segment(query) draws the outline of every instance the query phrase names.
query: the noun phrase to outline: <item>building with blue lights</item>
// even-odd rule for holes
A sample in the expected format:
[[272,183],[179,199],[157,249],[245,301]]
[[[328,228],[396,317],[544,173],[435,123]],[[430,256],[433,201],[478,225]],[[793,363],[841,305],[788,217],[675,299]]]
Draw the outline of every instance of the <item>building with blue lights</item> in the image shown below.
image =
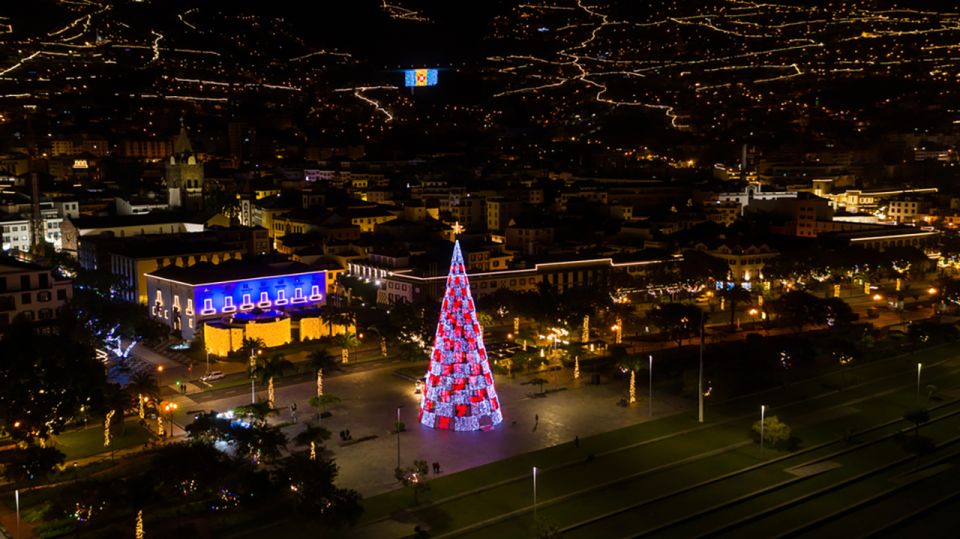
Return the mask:
[[275,262],[264,259],[248,260],[230,260],[219,264],[199,263],[189,267],[167,266],[146,275],[148,302],[151,317],[167,325],[175,332],[179,331],[184,339],[192,341],[204,323],[224,327],[247,327],[260,321],[278,324],[276,328],[285,327],[288,334],[265,340],[281,343],[292,341],[290,318],[299,319],[299,313],[315,311],[326,302],[326,271],[314,270],[304,264],[289,261]]

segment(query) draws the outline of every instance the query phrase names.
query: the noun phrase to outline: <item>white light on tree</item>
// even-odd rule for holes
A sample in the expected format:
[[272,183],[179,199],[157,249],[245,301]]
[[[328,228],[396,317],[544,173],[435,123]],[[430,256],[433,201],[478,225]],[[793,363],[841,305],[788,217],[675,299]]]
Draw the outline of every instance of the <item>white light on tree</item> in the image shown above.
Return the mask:
[[142,394],[138,394],[138,415],[140,420],[143,420],[145,418],[144,401]]
[[631,369],[630,374],[629,397],[629,403],[632,404],[636,403],[635,375],[635,370]]
[[158,413],[157,422],[157,433],[160,438],[164,437],[165,435],[163,420],[162,416]]
[[310,441],[310,450],[309,457],[311,461],[315,461],[316,459],[316,445],[314,441]]
[[580,379],[580,375],[579,356],[575,356],[574,377],[574,379]]
[[518,317],[514,317],[513,322],[513,328],[514,334],[518,334],[519,333],[520,325],[520,318]]
[[615,332],[615,340],[616,344],[622,344],[622,320],[618,317],[616,321]]
[[589,342],[590,338],[589,322],[590,320],[589,315],[585,315],[583,319],[581,342],[585,344]]
[[275,397],[274,384],[274,380],[272,376],[268,380],[268,403],[271,409],[274,407]]
[[317,393],[317,397],[321,397],[323,394],[323,383],[322,376],[323,378],[323,373],[322,369],[318,369],[317,374],[316,385]]
[[113,417],[115,413],[115,410],[111,410],[105,415],[104,430],[104,447],[109,447],[111,442],[110,429],[111,422]]
[[349,351],[347,347],[343,347],[341,352],[342,362],[342,363],[346,364],[349,363]]

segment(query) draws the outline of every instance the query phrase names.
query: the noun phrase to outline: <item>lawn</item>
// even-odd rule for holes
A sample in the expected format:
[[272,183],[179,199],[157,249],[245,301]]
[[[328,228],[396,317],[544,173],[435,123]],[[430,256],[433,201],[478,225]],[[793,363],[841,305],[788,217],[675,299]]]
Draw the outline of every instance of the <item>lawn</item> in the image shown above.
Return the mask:
[[102,427],[95,427],[66,432],[56,437],[56,447],[66,455],[66,460],[80,459],[103,453],[145,445],[147,441],[153,439],[154,435],[140,425],[138,418],[126,418],[123,427],[117,426],[113,427],[113,436],[110,448],[104,448],[104,433]]
[[[868,363],[852,370],[865,382],[841,392],[824,391],[824,378],[801,381],[788,386],[708,408],[709,424],[701,428],[689,414],[681,414],[583,439],[579,450],[568,443],[429,481],[431,490],[421,494],[419,506],[413,508],[411,492],[400,490],[373,497],[365,501],[364,523],[374,522],[388,515],[408,512],[431,524],[435,533],[457,530],[481,520],[500,517],[531,505],[531,469],[535,464],[542,472],[540,490],[544,507],[541,514],[551,515],[551,497],[574,495],[556,514],[569,523],[570,513],[583,515],[603,512],[603,499],[615,507],[627,489],[632,497],[636,492],[620,484],[612,489],[622,494],[610,496],[612,491],[601,488],[599,502],[591,495],[575,494],[580,490],[635,474],[640,475],[684,458],[719,449],[722,453],[704,460],[712,465],[684,479],[703,478],[708,471],[725,471],[748,465],[755,457],[756,447],[737,446],[748,439],[747,434],[754,419],[743,416],[759,410],[758,401],[773,404],[772,409],[794,427],[806,446],[839,439],[847,429],[857,430],[898,418],[903,410],[915,405],[912,392],[898,372],[921,358],[925,364],[924,378],[951,388],[960,382],[960,377],[948,367],[931,365],[934,361],[956,355],[946,346],[880,363]],[[885,387],[894,390],[892,394],[872,395]],[[510,525],[498,526],[484,532],[512,529]]]

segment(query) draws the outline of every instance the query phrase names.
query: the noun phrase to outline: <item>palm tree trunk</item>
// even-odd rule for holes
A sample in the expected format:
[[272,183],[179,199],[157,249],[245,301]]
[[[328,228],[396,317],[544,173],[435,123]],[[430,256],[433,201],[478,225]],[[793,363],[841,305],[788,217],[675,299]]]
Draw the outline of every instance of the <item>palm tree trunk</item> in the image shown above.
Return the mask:
[[730,300],[730,331],[734,331],[735,327],[736,301],[736,295],[731,293]]
[[323,393],[323,368],[318,369],[316,382],[317,388],[317,397],[322,397]]
[[635,370],[631,370],[630,378],[629,395],[629,403],[633,405],[636,401],[635,376]]
[[271,409],[274,407],[274,399],[275,395],[274,388],[274,381],[272,376],[268,380],[268,403]]

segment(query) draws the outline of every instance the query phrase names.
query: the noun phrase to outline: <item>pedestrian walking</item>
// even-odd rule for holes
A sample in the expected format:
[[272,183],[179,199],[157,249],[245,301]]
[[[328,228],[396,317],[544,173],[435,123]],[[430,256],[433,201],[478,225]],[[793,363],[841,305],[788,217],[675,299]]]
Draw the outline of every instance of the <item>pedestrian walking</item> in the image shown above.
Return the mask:
[[575,436],[574,445],[575,443],[575,448],[579,448],[580,446],[579,436]]

